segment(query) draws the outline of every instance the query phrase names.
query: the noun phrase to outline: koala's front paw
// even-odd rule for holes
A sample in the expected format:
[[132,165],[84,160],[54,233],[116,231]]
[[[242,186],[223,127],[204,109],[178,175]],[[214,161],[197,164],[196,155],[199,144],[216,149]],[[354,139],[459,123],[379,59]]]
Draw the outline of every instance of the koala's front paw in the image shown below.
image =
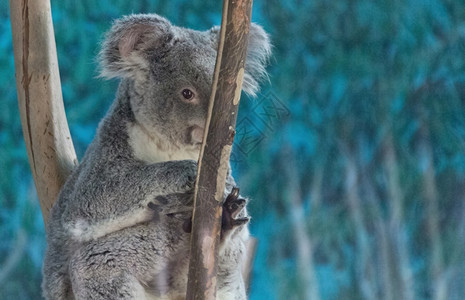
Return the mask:
[[148,207],[153,213],[153,221],[159,221],[161,216],[167,216],[172,218],[185,220],[189,218],[192,214],[193,206],[193,195],[190,191],[185,193],[181,193],[165,195],[160,195],[155,197],[152,202],[148,203]]
[[229,231],[237,227],[242,226],[246,224],[250,221],[250,217],[238,217],[246,205],[246,199],[239,198],[239,188],[234,187],[231,192],[227,197],[223,204],[222,227],[222,236]]
[[174,188],[173,193],[184,193],[190,191],[194,188],[197,175],[197,162],[193,160],[182,160],[180,161],[176,161],[175,166],[175,170],[172,170],[174,174],[174,179],[173,177],[174,182],[173,187]]
[[[229,232],[234,229],[238,227],[242,226],[246,224],[250,221],[250,217],[238,217],[243,210],[246,205],[246,199],[239,198],[239,188],[234,187],[227,197],[223,204],[222,224],[221,235],[222,237]],[[187,218],[182,226],[183,230],[187,233],[190,233],[192,229],[192,222],[191,218]]]

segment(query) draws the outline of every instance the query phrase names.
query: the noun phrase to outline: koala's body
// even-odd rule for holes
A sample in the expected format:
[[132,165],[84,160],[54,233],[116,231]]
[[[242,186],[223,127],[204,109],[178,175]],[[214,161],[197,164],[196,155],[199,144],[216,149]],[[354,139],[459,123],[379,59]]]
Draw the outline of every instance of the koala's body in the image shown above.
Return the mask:
[[[51,212],[47,233],[48,246],[44,262],[43,295],[48,299],[183,299],[186,291],[190,235],[183,230],[192,213],[192,190],[196,176],[198,159],[206,118],[218,43],[218,27],[205,31],[197,31],[173,26],[165,19],[154,14],[128,16],[116,21],[106,37],[100,55],[103,76],[109,78],[117,77],[121,78],[115,101],[106,116],[100,124],[95,138],[89,147],[80,165],[73,171],[62,190]],[[246,299],[241,273],[241,265],[245,252],[244,243],[248,237],[247,225],[240,225],[228,231],[220,245],[217,298],[222,299]],[[270,52],[269,39],[261,27],[252,24],[250,34],[243,88],[248,94],[254,94],[258,88],[258,82],[265,74],[264,67]],[[225,196],[235,183],[229,173]],[[243,220],[248,214],[241,206],[241,211],[232,213]]]

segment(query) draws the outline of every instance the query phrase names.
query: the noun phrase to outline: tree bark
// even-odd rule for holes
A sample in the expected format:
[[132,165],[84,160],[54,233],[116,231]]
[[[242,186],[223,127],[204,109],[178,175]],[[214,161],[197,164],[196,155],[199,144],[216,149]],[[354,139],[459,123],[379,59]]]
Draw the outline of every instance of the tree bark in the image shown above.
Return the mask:
[[205,134],[199,160],[197,180],[195,189],[193,218],[190,251],[190,260],[187,293],[186,299],[216,299],[216,282],[218,246],[221,229],[222,209],[222,203],[230,154],[235,133],[235,126],[242,84],[250,24],[252,0],[224,0],[220,38],[206,128],[208,128]]
[[38,195],[44,221],[47,222],[50,209],[53,205],[60,190],[71,170],[77,165],[77,161],[64,110],[51,14],[50,0],[10,0],[10,16],[12,28],[15,63],[17,92],[22,127],[30,164]]

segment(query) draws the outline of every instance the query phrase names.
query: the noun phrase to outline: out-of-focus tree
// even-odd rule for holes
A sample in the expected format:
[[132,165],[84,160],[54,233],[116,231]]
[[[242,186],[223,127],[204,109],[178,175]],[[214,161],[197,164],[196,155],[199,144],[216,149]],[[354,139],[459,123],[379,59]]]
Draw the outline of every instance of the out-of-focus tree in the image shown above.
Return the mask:
[[[282,144],[296,149],[297,171],[300,179],[301,201],[313,250],[312,264],[318,279],[320,293],[324,299],[459,299],[465,275],[459,266],[463,266],[463,179],[464,139],[465,60],[462,54],[465,46],[465,8],[455,1],[270,1],[262,7],[264,19],[270,26],[275,44],[275,64],[272,74],[272,89],[291,111],[289,119],[282,119],[250,158],[266,166],[267,177],[257,172],[245,170],[247,182],[257,190],[257,202],[252,204],[253,213],[262,219],[255,220],[259,235],[269,236],[269,247],[259,253],[266,257],[271,274],[256,269],[255,280],[258,276],[271,282],[279,278],[284,284],[270,287],[276,295],[302,298],[307,287],[297,285],[301,260],[296,242],[291,241],[294,219],[282,212],[292,209],[288,204],[289,194],[283,193],[281,171],[275,161],[288,161],[279,151]],[[259,224],[263,218],[268,220],[265,224],[276,223],[273,231]],[[323,175],[321,187],[311,184]]]

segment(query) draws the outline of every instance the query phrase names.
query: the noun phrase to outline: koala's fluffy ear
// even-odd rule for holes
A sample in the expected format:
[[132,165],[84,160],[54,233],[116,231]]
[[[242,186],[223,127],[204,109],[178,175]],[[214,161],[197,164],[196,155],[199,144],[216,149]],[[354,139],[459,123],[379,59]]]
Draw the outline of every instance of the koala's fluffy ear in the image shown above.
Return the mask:
[[136,70],[147,70],[149,66],[149,54],[158,47],[170,41],[173,36],[171,32],[172,26],[169,21],[164,18],[154,14],[138,14],[136,15],[130,15],[115,21],[112,27],[106,36],[99,54],[100,66],[101,67],[100,76],[105,78],[124,77],[130,77],[135,75]]
[[[265,67],[267,66],[271,53],[271,44],[268,35],[261,26],[254,23],[252,23],[250,27],[249,37],[245,67],[245,71],[242,90],[250,96],[255,97],[257,92],[259,91],[259,85],[263,80],[268,78],[268,76]],[[210,30],[213,42],[217,45],[219,36],[220,27],[216,26],[211,29]]]

